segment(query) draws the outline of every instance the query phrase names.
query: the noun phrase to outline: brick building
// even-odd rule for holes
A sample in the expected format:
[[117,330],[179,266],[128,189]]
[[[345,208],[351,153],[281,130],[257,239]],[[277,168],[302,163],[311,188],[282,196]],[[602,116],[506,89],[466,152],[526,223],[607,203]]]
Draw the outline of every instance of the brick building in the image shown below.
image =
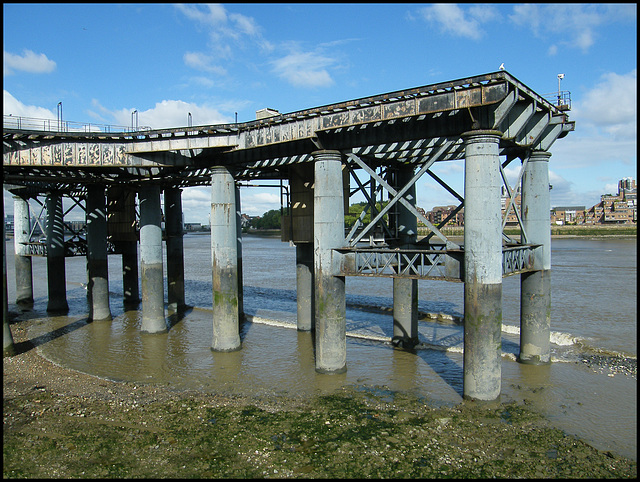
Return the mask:
[[619,181],[618,186],[618,192],[616,195],[608,194],[601,195],[601,201],[584,212],[584,224],[633,224],[637,223],[637,194],[636,181],[631,178],[626,178]]
[[[629,177],[619,181],[617,195],[605,194],[601,196],[601,201],[587,210],[585,206],[561,206],[552,208],[550,212],[550,225],[560,225],[633,224],[637,224],[637,194],[636,181]],[[430,211],[425,213],[425,217],[436,226],[454,211],[456,206],[451,205],[447,206],[436,206]],[[464,226],[464,209],[462,209],[447,222],[447,226]],[[514,227],[518,225],[518,219],[512,206],[507,215],[505,227]],[[501,196],[502,216],[504,216],[511,199],[507,191],[503,186]],[[514,199],[513,203],[520,214],[521,196],[519,187],[512,190],[511,195]]]

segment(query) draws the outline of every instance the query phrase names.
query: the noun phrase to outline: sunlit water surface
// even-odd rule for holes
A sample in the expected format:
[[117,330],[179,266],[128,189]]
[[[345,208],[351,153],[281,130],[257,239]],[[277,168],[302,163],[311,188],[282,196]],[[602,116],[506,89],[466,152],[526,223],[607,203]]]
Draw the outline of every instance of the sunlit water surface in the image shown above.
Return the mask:
[[[347,373],[322,375],[315,372],[313,339],[311,333],[296,331],[295,248],[274,238],[243,236],[244,309],[247,320],[241,327],[242,350],[230,353],[211,352],[212,333],[210,239],[209,235],[188,235],[184,237],[186,303],[192,307],[181,315],[166,311],[171,330],[164,334],[140,334],[141,314],[137,309],[125,311],[122,301],[122,273],[120,256],[109,257],[111,322],[87,323],[86,263],[84,258],[67,258],[66,269],[69,315],[50,318],[46,313],[46,259],[33,259],[34,294],[35,302],[30,317],[38,320],[29,334],[43,356],[60,365],[105,378],[233,394],[303,397],[332,392],[345,386],[387,393],[398,391],[414,394],[432,406],[459,404],[462,400],[463,284],[434,281],[419,281],[420,339],[422,346],[412,353],[392,348],[389,342],[392,335],[392,279],[361,277],[347,277]],[[553,239],[552,244],[552,365],[540,367],[516,363],[519,341],[519,276],[503,279],[503,333],[502,400],[526,400],[560,428],[577,435],[599,448],[637,459],[636,377],[607,368],[619,362],[636,365],[637,287],[636,240]],[[10,311],[20,311],[16,306],[13,262],[7,263]],[[590,355],[603,356],[604,368],[591,368],[581,361]],[[7,242],[7,260],[13,260],[13,240]]]

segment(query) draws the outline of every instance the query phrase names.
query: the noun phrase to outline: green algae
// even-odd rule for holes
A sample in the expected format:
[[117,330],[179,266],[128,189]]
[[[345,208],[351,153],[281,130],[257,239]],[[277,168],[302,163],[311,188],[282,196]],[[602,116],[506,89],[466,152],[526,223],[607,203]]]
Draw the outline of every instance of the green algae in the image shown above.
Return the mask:
[[636,478],[636,462],[607,453],[600,452],[581,441],[547,425],[539,415],[514,402],[482,407],[467,403],[448,408],[430,408],[411,396],[353,390],[303,401],[278,401],[244,400],[226,404],[203,395],[139,404],[133,400],[117,401],[99,398],[73,397],[59,398],[56,394],[42,391],[4,400],[3,473],[4,478],[66,477],[93,478],[256,478],[279,477],[324,478],[416,478],[543,477]]

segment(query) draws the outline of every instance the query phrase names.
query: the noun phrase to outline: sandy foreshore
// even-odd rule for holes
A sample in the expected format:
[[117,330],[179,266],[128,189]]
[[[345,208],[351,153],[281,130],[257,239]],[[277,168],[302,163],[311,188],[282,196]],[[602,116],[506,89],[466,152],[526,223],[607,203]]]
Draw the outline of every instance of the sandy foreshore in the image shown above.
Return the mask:
[[28,337],[29,320],[11,323],[17,354],[3,359],[3,477],[8,478],[222,478],[276,478],[287,477],[314,478],[493,478],[637,478],[637,463],[608,452],[601,452],[551,426],[544,418],[515,403],[476,404],[468,401],[454,408],[429,408],[429,402],[398,393],[391,398],[346,389],[337,394],[301,400],[279,397],[255,398],[182,391],[161,386],[114,382],[59,367],[42,358]]

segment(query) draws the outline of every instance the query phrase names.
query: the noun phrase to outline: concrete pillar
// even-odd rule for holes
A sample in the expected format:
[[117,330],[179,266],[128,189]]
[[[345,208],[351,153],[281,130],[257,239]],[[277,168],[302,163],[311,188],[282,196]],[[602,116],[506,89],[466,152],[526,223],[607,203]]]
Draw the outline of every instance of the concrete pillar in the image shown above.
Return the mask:
[[174,311],[183,309],[185,305],[184,272],[183,235],[183,223],[181,197],[181,190],[177,188],[169,188],[164,191],[165,218],[166,240],[167,273],[168,291],[167,299],[169,308]]
[[237,184],[234,184],[236,205],[236,228],[237,250],[237,261],[238,283],[238,306],[239,320],[240,322],[244,321],[243,296],[243,282],[242,259],[242,220],[241,205],[240,190]]
[[125,305],[136,306],[140,301],[138,275],[138,235],[136,231],[135,192],[132,188],[116,185],[111,187],[107,190],[108,222],[109,237],[121,254],[123,279],[123,301]]
[[168,331],[164,311],[164,294],[163,269],[160,187],[153,185],[141,187],[139,192],[140,212],[140,253],[142,300],[142,322],[141,331],[147,333],[160,333]]
[[290,211],[288,216],[283,217],[282,236],[283,241],[292,241],[296,244],[297,326],[298,331],[312,331],[315,325],[314,288],[313,272],[314,266],[313,237],[313,223],[314,195],[313,191],[314,179],[314,165],[310,163],[289,166],[290,206]]
[[99,320],[112,320],[109,302],[109,292],[107,246],[107,220],[105,194],[104,186],[92,185],[87,188],[86,209],[87,251],[88,285],[87,289],[90,305],[90,319],[94,321]]
[[6,241],[5,226],[4,201],[4,192],[2,192],[0,203],[2,204],[3,220],[3,266],[3,357],[15,355],[15,346],[9,324],[8,303],[7,277],[6,258]]
[[499,167],[499,141],[502,133],[495,131],[473,131],[463,134],[465,146],[465,188],[464,271],[464,317],[463,398],[488,401],[498,399],[501,389],[501,336],[502,314],[502,243],[501,220],[501,179]]
[[29,305],[33,304],[32,258],[29,254],[29,248],[25,243],[29,243],[31,229],[29,203],[27,199],[25,199],[20,196],[14,196],[14,241],[15,263],[16,289],[16,304]]
[[[418,343],[418,280],[407,278],[393,278],[393,336],[392,341],[395,346],[411,349]],[[396,203],[397,215],[395,220],[398,236],[398,247],[408,247],[414,245],[417,240],[417,217],[402,204],[398,202]],[[394,184],[398,191],[402,188],[413,178],[413,168],[409,166],[401,166],[395,173]],[[404,197],[409,199],[410,203],[416,205],[415,184],[407,190]]]
[[533,151],[524,170],[521,184],[522,190],[522,200],[521,204],[522,222],[530,243],[543,245],[536,252],[535,266],[538,270],[521,275],[521,307],[520,352],[517,361],[527,364],[550,364],[551,266],[550,203],[548,166],[551,153],[543,151]]
[[136,305],[140,302],[138,264],[138,244],[136,240],[124,240],[119,242],[119,248],[121,253],[122,259],[123,285],[123,300],[124,304]]
[[296,244],[296,283],[297,305],[297,331],[313,331],[315,324],[314,275],[313,276],[314,264],[314,247],[312,243],[301,243]]
[[340,268],[338,255],[334,255],[332,249],[344,247],[344,223],[343,181],[341,155],[339,151],[322,150],[313,153],[315,165],[314,206],[314,264],[315,312],[316,371],[322,373],[342,373],[346,371],[346,323],[345,276],[336,276]]
[[236,220],[236,190],[234,178],[227,168],[219,166],[213,168],[212,177],[211,202],[211,247],[213,312],[213,331],[212,350],[225,352],[239,350],[241,346],[239,331],[238,278],[238,250]]
[[47,221],[46,226],[47,252],[47,263],[48,297],[47,312],[58,314],[67,313],[69,309],[66,297],[65,249],[64,242],[64,228],[62,198],[58,193],[49,193],[46,198]]

